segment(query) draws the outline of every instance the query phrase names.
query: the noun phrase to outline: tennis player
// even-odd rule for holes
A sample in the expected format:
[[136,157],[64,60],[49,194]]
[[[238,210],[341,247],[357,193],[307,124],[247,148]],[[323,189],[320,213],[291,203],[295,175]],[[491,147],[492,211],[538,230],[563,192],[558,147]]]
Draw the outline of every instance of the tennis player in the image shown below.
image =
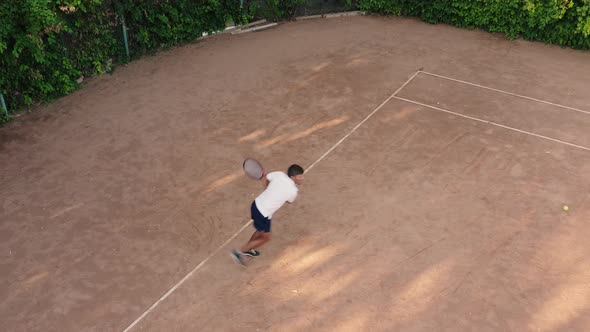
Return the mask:
[[261,255],[257,249],[271,240],[271,228],[272,218],[275,212],[283,206],[285,202],[290,203],[294,202],[298,194],[298,185],[301,185],[304,180],[304,171],[301,166],[294,164],[288,168],[287,173],[279,171],[269,173],[263,178],[265,189],[254,201],[251,206],[251,216],[255,230],[254,234],[246,244],[238,250],[233,250],[231,253],[232,258],[240,265],[244,265],[243,256],[255,257]]

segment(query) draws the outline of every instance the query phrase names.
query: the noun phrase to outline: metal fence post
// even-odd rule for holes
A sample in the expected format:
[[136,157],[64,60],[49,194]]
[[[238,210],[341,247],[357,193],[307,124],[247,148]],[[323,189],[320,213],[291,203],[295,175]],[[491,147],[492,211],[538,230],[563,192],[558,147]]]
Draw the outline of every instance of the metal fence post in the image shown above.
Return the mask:
[[125,15],[121,14],[122,28],[124,42],[127,59],[130,55],[129,52],[129,48],[128,41],[127,30],[125,22],[124,16]]
[[8,110],[5,101],[4,97],[1,91],[0,92],[0,105],[3,110],[6,117],[7,119],[8,117]]

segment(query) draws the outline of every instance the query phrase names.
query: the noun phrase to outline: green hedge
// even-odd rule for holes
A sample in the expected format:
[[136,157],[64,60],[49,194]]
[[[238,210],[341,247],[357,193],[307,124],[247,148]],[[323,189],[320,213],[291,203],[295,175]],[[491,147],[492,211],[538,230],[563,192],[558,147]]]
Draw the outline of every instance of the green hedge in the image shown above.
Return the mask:
[[430,23],[445,23],[460,27],[472,29],[478,28],[492,32],[504,33],[507,37],[512,38],[522,37],[528,40],[542,41],[548,43],[579,49],[590,49],[590,0],[421,0],[358,0],[360,10],[381,14],[392,15],[414,16]]
[[[310,0],[243,0],[245,9],[240,7],[240,0],[1,0],[0,5],[0,89],[10,110],[17,110],[37,102],[47,101],[69,93],[78,88],[77,78],[109,72],[114,64],[128,61],[123,43],[122,22],[124,17],[127,28],[130,54],[134,57],[166,47],[193,40],[204,33],[222,30],[229,19],[240,24],[259,15],[273,20],[288,19]],[[477,28],[504,33],[511,38],[521,37],[581,49],[590,49],[590,0],[357,0],[358,9],[381,14],[415,16],[432,23],[448,23],[460,27]],[[0,121],[5,119],[0,112]]]
[[[1,0],[0,5],[0,91],[4,95],[9,110],[17,110],[38,102],[48,101],[71,92],[79,87],[77,80],[81,77],[109,72],[114,64],[128,61],[123,40],[122,23],[124,18],[127,29],[130,54],[132,58],[149,52],[181,43],[194,40],[205,32],[224,30],[227,21],[243,23],[255,17],[257,7],[246,0],[242,2],[247,9],[242,8],[239,0],[22,0]],[[265,0],[263,4],[268,15],[275,19],[284,19],[293,12],[292,7],[302,0]],[[0,120],[7,120],[4,116],[0,108]]]

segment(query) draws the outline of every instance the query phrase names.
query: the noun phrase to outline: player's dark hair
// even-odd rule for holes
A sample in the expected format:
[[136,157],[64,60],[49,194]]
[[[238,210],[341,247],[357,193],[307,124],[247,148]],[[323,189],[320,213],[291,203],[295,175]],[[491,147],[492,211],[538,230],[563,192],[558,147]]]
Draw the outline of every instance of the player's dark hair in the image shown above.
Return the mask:
[[297,175],[304,174],[304,169],[300,166],[296,164],[292,164],[288,169],[288,171],[287,173],[289,177],[292,177]]

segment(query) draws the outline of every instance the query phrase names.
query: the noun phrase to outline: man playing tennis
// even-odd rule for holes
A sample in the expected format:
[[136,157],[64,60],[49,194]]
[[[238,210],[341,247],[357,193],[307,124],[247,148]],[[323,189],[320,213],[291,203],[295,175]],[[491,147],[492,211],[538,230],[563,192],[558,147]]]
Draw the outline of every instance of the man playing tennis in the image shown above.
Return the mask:
[[240,265],[244,265],[243,256],[258,256],[261,254],[256,249],[271,240],[271,220],[274,213],[286,203],[293,203],[298,194],[298,185],[301,185],[304,179],[304,171],[301,166],[294,164],[288,168],[287,174],[279,171],[270,173],[263,178],[265,189],[254,201],[251,206],[251,217],[256,230],[248,242],[239,250],[233,250],[231,254],[233,259]]

